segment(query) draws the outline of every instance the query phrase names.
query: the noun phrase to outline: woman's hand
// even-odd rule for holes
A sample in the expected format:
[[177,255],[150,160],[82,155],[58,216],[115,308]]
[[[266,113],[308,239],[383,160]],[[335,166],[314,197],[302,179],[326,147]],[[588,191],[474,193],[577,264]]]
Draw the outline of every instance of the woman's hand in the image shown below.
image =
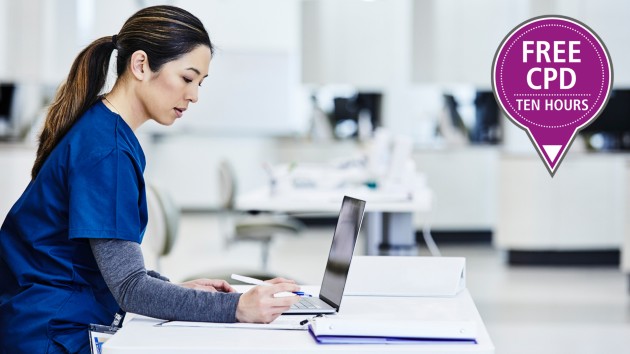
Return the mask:
[[236,318],[238,322],[261,323],[270,323],[300,300],[300,296],[274,297],[274,294],[281,292],[290,292],[299,291],[299,286],[292,281],[287,280],[283,278],[276,278],[266,282],[273,284],[269,286],[257,286],[242,294],[239,300],[236,311]]
[[190,281],[183,283],[181,283],[180,286],[197,290],[213,292],[237,292],[227,282],[223,280],[211,279],[198,279]]
[[275,284],[284,283],[290,283],[294,284],[297,283],[293,280],[288,279],[280,277],[276,277],[278,278],[274,278],[269,280],[264,281],[267,283]]

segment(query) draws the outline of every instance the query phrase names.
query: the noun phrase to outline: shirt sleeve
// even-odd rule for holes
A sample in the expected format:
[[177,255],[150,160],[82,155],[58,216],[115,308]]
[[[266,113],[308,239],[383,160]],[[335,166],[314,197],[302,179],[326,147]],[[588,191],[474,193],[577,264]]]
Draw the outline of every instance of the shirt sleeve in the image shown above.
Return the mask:
[[170,279],[153,270],[147,270],[147,274],[151,277],[153,278],[160,279],[160,280],[170,282]]
[[98,238],[119,239],[140,242],[147,222],[147,213],[144,181],[142,170],[136,161],[127,153],[118,149],[113,149],[80,161],[69,169],[68,183],[69,187],[69,238]]
[[123,310],[151,317],[170,320],[214,322],[222,322],[227,323],[236,322],[236,309],[241,294],[235,293],[209,292],[185,288],[178,285],[149,276],[145,268],[140,247],[138,243],[121,240],[90,239],[90,244],[97,263],[108,287]]

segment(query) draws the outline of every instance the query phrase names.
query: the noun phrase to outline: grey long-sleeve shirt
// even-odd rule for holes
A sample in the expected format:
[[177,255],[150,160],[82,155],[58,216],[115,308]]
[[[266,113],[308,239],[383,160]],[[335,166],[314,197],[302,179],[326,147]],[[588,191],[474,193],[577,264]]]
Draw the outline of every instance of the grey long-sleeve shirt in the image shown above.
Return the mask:
[[149,275],[145,268],[141,250],[139,244],[131,241],[111,239],[90,239],[90,245],[99,268],[109,289],[120,306],[125,311],[162,319],[171,320],[215,322],[236,322],[236,308],[241,294],[235,293],[209,292],[185,288],[169,282],[163,277],[156,273]]

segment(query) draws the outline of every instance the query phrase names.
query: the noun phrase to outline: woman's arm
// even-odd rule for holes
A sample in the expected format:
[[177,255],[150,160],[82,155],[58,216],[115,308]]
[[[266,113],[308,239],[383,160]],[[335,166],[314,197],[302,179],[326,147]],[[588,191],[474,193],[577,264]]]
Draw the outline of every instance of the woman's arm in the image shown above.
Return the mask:
[[139,244],[131,241],[112,239],[90,239],[91,248],[103,277],[114,297],[123,310],[147,316],[170,320],[200,321],[213,322],[236,322],[236,310],[241,294],[235,293],[210,292],[190,289],[149,276],[144,266],[144,262]]

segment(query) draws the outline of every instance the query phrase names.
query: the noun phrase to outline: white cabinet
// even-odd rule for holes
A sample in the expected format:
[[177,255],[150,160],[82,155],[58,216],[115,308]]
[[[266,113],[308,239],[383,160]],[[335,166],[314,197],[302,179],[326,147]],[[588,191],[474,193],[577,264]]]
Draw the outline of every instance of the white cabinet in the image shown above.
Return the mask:
[[504,154],[501,158],[499,180],[499,199],[497,211],[497,227],[494,239],[495,245],[501,249],[529,251],[557,251],[604,250],[619,249],[626,234],[627,205],[627,193],[626,156],[619,154],[586,154],[573,152],[567,155],[553,179],[548,173],[539,157],[533,153],[525,155]]

